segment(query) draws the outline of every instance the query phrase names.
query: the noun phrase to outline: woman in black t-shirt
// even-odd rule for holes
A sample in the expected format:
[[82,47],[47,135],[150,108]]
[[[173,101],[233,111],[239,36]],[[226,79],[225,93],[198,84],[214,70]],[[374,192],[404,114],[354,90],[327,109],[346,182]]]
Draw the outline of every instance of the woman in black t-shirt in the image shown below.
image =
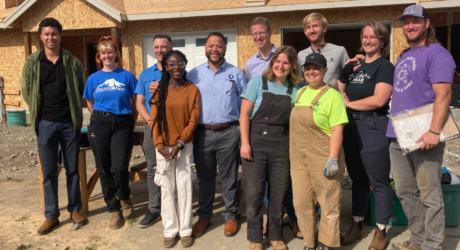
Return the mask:
[[368,22],[361,31],[361,49],[366,55],[365,60],[359,61],[356,57],[348,61],[339,80],[339,88],[342,93],[346,105],[349,122],[345,127],[343,143],[345,154],[345,159],[348,172],[353,182],[352,191],[352,201],[353,223],[349,231],[341,237],[341,245],[347,245],[351,244],[364,235],[362,222],[366,214],[369,200],[370,186],[373,186],[376,209],[376,218],[377,226],[375,230],[374,237],[369,249],[384,249],[387,241],[386,232],[386,226],[389,222],[393,203],[393,193],[389,179],[390,167],[389,147],[390,139],[385,136],[388,120],[389,101],[392,91],[394,68],[393,64],[384,58],[389,53],[389,32],[386,26],[378,22]]

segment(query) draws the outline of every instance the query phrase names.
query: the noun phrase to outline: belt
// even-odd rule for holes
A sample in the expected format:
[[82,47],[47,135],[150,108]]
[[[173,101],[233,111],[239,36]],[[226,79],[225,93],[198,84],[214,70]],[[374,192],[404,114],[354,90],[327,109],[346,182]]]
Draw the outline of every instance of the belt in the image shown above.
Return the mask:
[[385,115],[377,113],[378,112],[373,112],[371,113],[348,113],[348,118],[354,120],[370,121],[375,118],[382,116],[386,116]]
[[92,115],[96,115],[107,116],[111,116],[115,115],[115,114],[108,112],[104,112],[96,110],[93,110],[93,111]]
[[239,121],[236,121],[228,123],[212,124],[198,124],[197,128],[201,129],[212,130],[219,130],[227,128],[234,125],[239,125]]
[[258,133],[263,132],[264,135],[269,134],[284,134],[289,132],[289,126],[276,125],[260,124],[253,124],[252,126],[251,124],[250,132],[254,133]]

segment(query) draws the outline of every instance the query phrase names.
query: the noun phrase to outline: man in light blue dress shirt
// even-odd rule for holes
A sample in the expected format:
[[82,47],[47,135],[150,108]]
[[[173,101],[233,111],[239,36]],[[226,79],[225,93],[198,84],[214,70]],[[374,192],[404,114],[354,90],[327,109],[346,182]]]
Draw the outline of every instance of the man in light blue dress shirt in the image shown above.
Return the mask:
[[135,92],[137,94],[136,107],[140,115],[146,123],[144,129],[144,135],[143,148],[147,164],[147,180],[149,196],[149,203],[148,207],[149,211],[139,223],[138,226],[142,228],[148,227],[154,224],[160,216],[161,208],[160,204],[161,196],[161,191],[159,186],[154,183],[156,160],[156,153],[153,141],[151,127],[153,122],[151,121],[150,116],[151,110],[150,101],[152,94],[149,90],[152,83],[156,83],[156,87],[161,79],[162,73],[162,68],[161,63],[163,56],[167,51],[172,50],[171,39],[169,36],[162,34],[156,34],[153,39],[154,55],[158,61],[153,66],[142,71],[139,77]]
[[240,135],[238,119],[240,114],[241,100],[240,96],[247,83],[246,77],[241,70],[225,61],[226,44],[224,36],[219,32],[213,32],[208,35],[205,47],[208,62],[201,65],[191,70],[187,76],[188,81],[193,83],[200,89],[201,99],[199,124],[194,134],[194,159],[199,180],[199,208],[197,212],[199,220],[193,228],[192,237],[201,237],[209,225],[213,214],[212,208],[214,203],[217,169],[218,167],[222,183],[222,196],[225,204],[225,208],[222,213],[225,220],[224,235],[229,236],[236,235],[238,227],[236,219],[238,210],[238,189],[237,182],[239,163],[239,145]]
[[[254,43],[258,48],[258,52],[247,61],[245,65],[247,81],[256,76],[261,76],[264,71],[268,68],[270,61],[277,49],[277,47],[271,43],[271,35],[272,33],[268,19],[263,17],[258,17],[253,20],[251,28],[251,32]],[[290,186],[289,193],[285,204],[286,208],[286,212],[288,215],[291,228],[295,237],[301,239],[303,238],[302,234],[298,225],[293,204],[292,186]],[[269,207],[268,192],[268,182],[267,184],[267,189],[264,197],[264,201],[267,208]],[[265,225],[262,233],[267,234],[267,228]]]

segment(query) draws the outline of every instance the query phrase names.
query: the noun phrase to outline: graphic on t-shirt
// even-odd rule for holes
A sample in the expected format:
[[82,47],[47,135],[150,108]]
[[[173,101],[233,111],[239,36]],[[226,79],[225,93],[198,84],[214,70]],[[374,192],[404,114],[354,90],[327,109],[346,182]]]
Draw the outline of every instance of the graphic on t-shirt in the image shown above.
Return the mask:
[[403,92],[412,86],[413,83],[411,79],[409,82],[408,76],[410,72],[415,70],[416,68],[416,59],[413,57],[407,57],[402,61],[398,64],[395,70],[395,82],[394,89],[398,92]]
[[96,91],[95,91],[96,93],[100,92],[113,91],[124,91],[125,89],[125,84],[123,84],[119,82],[112,78],[105,81],[104,83],[97,87]]
[[363,84],[366,79],[370,79],[372,77],[362,71],[360,71],[354,74],[350,75],[350,79],[352,79],[353,80],[349,83],[359,84]]

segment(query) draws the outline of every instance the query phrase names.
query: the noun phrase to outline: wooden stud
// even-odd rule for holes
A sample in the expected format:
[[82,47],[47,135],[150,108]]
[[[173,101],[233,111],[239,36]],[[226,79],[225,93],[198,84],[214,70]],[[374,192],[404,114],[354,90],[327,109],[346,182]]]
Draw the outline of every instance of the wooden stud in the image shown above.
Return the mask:
[[116,39],[118,43],[120,42],[119,39],[119,32],[117,27],[112,27],[111,30],[111,36]]
[[79,152],[79,169],[80,183],[81,199],[82,205],[81,210],[81,214],[88,214],[89,212],[89,206],[88,201],[89,197],[87,193],[88,192],[87,185],[86,163],[86,151],[82,150],[80,151]]
[[25,58],[26,60],[28,56],[31,55],[32,48],[31,45],[31,32],[24,32],[24,46]]
[[99,178],[99,174],[97,168],[93,170],[93,172],[90,177],[88,181],[87,190],[87,199],[89,200],[90,197],[92,192],[94,189],[95,185],[96,185]]

